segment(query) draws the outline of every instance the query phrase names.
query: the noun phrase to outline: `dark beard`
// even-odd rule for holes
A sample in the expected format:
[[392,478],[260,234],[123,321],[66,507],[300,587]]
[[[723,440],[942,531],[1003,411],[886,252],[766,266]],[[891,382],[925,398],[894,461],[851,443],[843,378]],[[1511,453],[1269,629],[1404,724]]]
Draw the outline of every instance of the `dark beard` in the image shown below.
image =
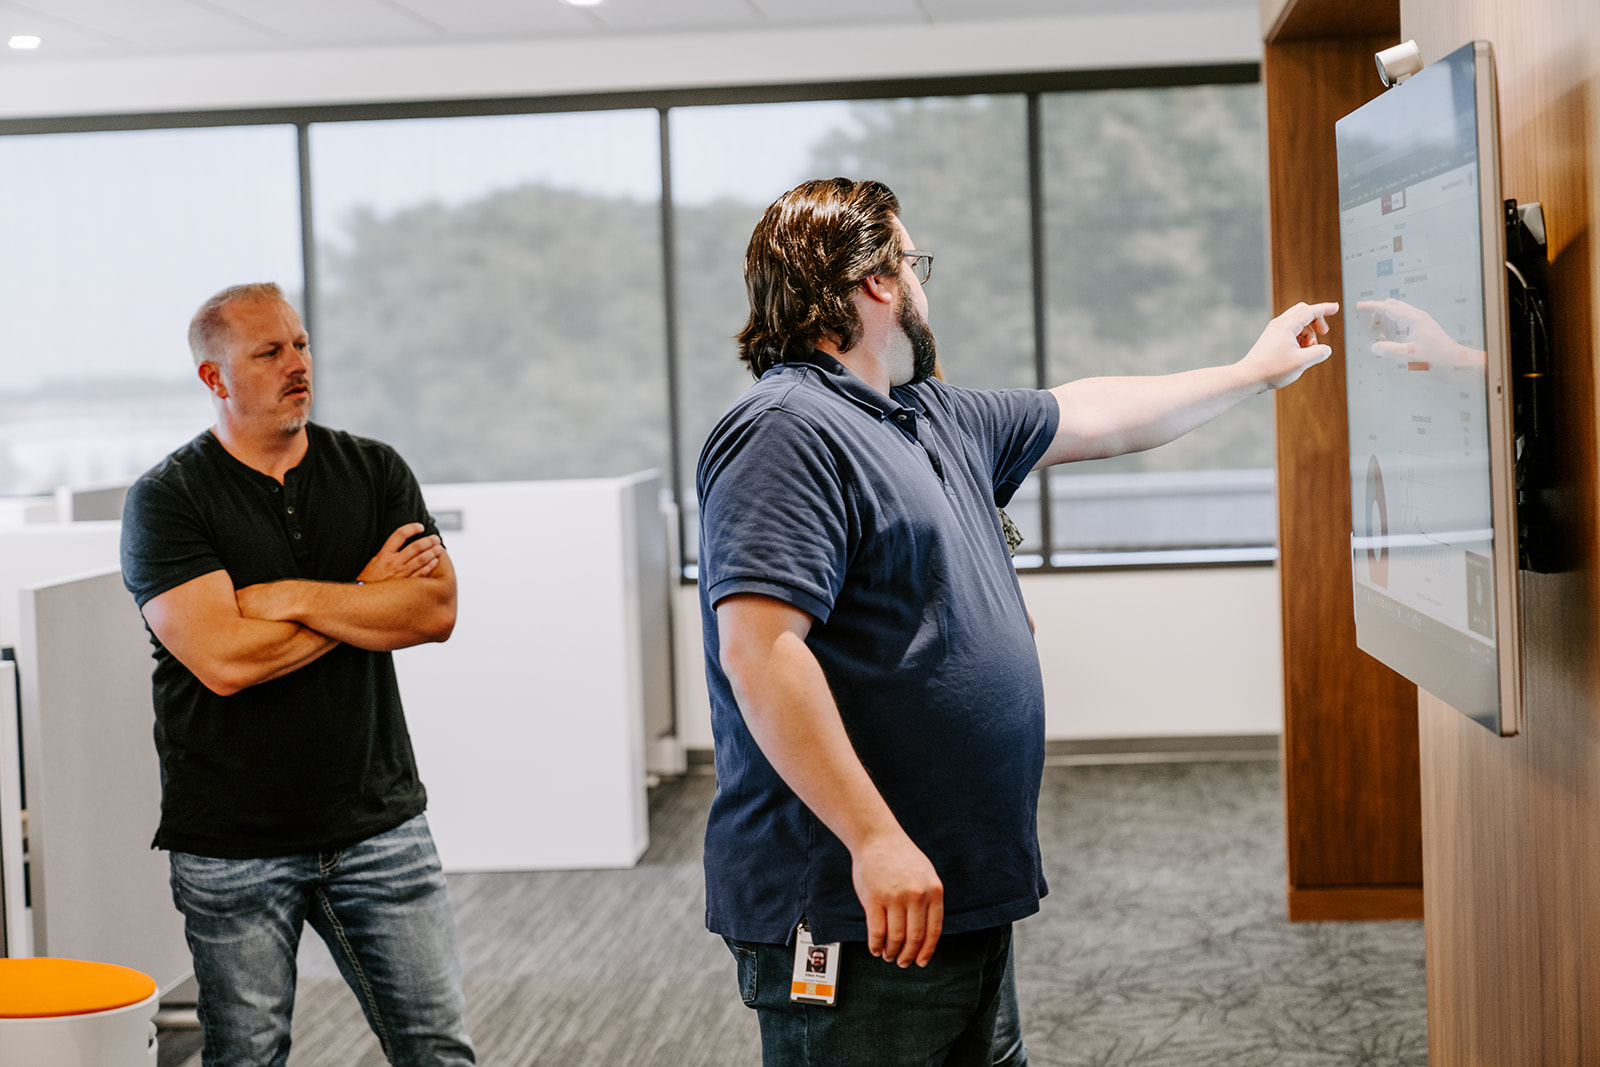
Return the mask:
[[938,360],[937,343],[929,325],[916,309],[902,281],[899,323],[912,346],[913,358],[913,374],[908,384],[913,385],[923,382],[933,376]]

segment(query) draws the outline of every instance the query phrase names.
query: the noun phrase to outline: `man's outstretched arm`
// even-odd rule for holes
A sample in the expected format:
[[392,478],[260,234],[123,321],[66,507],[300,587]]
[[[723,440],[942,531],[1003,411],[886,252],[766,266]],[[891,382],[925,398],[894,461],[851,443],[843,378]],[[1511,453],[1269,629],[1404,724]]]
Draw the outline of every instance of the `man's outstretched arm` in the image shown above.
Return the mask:
[[1175,440],[1257,393],[1291,384],[1308,368],[1328,358],[1332,349],[1316,340],[1328,330],[1327,318],[1339,309],[1335,303],[1301,304],[1289,309],[1271,321],[1247,354],[1234,364],[1165,375],[1083,379],[1052,388],[1061,410],[1057,434],[1036,467],[1113,456],[1145,450]]
[[452,563],[437,536],[412,538],[424,531],[420,522],[398,527],[353,583],[286,580],[249,586],[237,592],[238,611],[247,618],[299,624],[337,640],[370,651],[389,651],[422,643],[444,641],[451,635],[456,619],[456,581]]
[[804,641],[812,623],[811,615],[775,598],[746,594],[728,597],[716,604],[721,666],[730,681],[742,715],[761,751],[797,796],[844,843],[851,855],[854,888],[866,912],[869,952],[903,966],[928,964],[939,939],[943,921],[943,887],[933,865],[903,830],[856,756],[818,661]]

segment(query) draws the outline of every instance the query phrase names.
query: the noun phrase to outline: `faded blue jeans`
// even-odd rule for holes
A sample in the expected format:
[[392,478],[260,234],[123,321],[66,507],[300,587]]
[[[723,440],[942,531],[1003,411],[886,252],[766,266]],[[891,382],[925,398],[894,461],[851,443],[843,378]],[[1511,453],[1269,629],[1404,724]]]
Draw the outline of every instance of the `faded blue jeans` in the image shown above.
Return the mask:
[[288,1060],[299,941],[306,921],[324,939],[344,979],[353,990],[390,1063],[402,1067],[454,1067],[477,1062],[463,1023],[464,1003],[452,915],[441,867],[424,817],[420,815],[398,827],[342,850],[264,859],[220,859],[178,852],[169,854],[174,901],[182,915],[196,973],[205,1067],[282,1067]]
[[758,1012],[764,1067],[1022,1067],[1027,1064],[1016,1004],[1011,926],[942,937],[927,968],[902,968],[869,955],[864,942],[845,942],[841,954],[836,1006],[797,1004],[789,1000],[794,951],[792,946],[726,940],[735,957],[742,1000]]

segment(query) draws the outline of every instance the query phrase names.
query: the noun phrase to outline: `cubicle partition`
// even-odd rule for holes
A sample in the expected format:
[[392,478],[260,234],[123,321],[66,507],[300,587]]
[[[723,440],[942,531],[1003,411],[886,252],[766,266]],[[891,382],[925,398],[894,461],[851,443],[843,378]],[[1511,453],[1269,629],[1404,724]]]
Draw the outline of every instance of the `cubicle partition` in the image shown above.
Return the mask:
[[149,847],[159,814],[160,775],[151,735],[150,646],[138,611],[115,569],[92,576],[46,583],[22,591],[17,665],[21,675],[34,954],[121,964],[149,974],[165,993],[187,977],[191,968],[180,917],[171,904],[165,855]]
[[[24,524],[22,510],[9,516],[17,521],[0,529],[0,646],[14,657],[21,638],[20,593],[25,587],[64,577],[103,571],[117,565],[120,524],[116,522],[86,522],[71,524]],[[18,677],[13,664],[5,663],[0,676],[0,909],[4,956],[31,955],[33,940],[24,871],[23,788],[19,722]]]
[[[657,475],[649,472],[617,479],[425,486],[458,574],[460,614],[450,642],[399,651],[396,664],[438,848],[449,872],[632,866],[647,846],[646,748],[673,729],[670,636],[670,555]],[[0,665],[0,911],[5,955],[50,954],[125,964],[153,975],[165,993],[187,976],[190,966],[178,913],[172,908],[164,855],[148,847],[159,816],[160,776],[152,738],[150,639],[118,572],[119,522],[92,521],[0,528],[0,645],[14,649],[16,663]],[[23,786],[28,820],[27,874],[23,876]],[[16,745],[18,677],[23,745]]]
[[72,523],[25,525],[0,529],[0,647],[16,648],[20,635],[20,590],[44,582],[99,572],[119,566],[120,521],[88,521]]
[[131,485],[126,479],[112,482],[59,486],[54,495],[55,521],[62,523],[79,523],[89,521],[111,521],[120,520],[126,495]]
[[30,955],[32,942],[27,906],[21,804],[22,795],[20,750],[18,740],[20,736],[15,665],[4,661],[0,666],[0,956],[11,957]]
[[424,486],[424,494],[457,567],[459,619],[451,641],[397,652],[396,665],[421,774],[429,792],[429,820],[447,871],[628,867],[635,863],[648,844],[645,759],[646,721],[670,723],[670,652],[667,638],[669,575],[657,475],[652,472],[622,478]]

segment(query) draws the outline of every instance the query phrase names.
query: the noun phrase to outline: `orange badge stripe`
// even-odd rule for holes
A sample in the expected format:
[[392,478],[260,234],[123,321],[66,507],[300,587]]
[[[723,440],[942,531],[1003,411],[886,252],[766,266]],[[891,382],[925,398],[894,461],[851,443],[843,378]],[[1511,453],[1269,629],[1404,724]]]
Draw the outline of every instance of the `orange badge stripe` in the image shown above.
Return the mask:
[[834,985],[828,984],[793,981],[792,986],[792,993],[796,995],[813,996],[821,996],[825,997],[834,995]]

